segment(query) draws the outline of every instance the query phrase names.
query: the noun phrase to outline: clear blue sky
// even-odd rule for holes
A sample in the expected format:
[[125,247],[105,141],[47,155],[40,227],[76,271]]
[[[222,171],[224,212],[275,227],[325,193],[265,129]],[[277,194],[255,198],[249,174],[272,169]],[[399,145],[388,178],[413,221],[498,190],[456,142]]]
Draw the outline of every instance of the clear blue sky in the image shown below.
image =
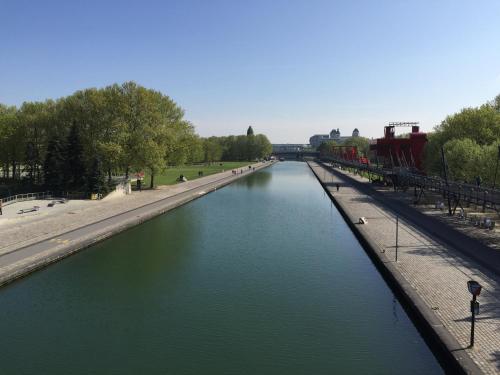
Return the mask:
[[424,129],[430,129],[447,115],[467,106],[476,106],[500,94],[500,0],[399,1],[267,0],[239,1],[235,0],[131,1],[50,1],[0,0],[0,102],[14,106],[29,101],[62,97],[85,87],[100,87],[116,82],[132,80],[171,96],[186,112],[201,136],[243,133],[249,125],[268,135],[272,142],[307,142],[310,135],[339,128],[344,136],[357,126],[363,136],[376,137],[381,135],[384,124],[389,121],[420,121]]

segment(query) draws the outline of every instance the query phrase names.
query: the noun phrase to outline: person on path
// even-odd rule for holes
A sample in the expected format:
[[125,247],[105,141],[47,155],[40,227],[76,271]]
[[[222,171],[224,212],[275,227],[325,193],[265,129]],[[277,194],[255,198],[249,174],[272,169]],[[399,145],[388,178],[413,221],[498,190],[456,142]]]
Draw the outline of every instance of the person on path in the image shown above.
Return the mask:
[[340,184],[336,183],[336,187],[337,193],[339,190],[339,185]]

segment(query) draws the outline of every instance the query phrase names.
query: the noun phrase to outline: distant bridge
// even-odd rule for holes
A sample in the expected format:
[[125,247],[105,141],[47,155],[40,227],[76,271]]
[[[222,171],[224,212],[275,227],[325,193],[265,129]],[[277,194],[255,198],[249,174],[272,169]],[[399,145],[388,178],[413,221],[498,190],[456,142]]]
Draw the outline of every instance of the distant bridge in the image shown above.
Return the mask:
[[276,151],[272,154],[278,158],[283,158],[287,160],[300,160],[306,157],[318,158],[319,156],[319,152],[317,151]]

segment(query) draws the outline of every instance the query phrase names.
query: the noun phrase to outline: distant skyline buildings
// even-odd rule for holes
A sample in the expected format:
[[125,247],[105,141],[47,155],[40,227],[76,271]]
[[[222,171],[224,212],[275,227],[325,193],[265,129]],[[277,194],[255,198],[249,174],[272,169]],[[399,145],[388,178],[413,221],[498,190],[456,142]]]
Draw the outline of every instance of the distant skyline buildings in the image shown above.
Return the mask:
[[387,0],[350,2],[319,0],[291,2],[287,0],[240,2],[225,0],[206,2],[191,0],[165,2],[150,0],[142,2],[100,1],[70,2],[59,0],[32,2],[21,0],[2,2],[2,12],[5,16],[0,24],[4,52],[0,61],[0,103],[19,106],[25,101],[40,101],[67,96],[78,90],[132,80],[168,95],[180,105],[201,136],[239,134],[251,124],[260,133],[266,134],[272,143],[304,143],[314,134],[339,123],[340,133],[349,134],[356,126],[365,137],[376,138],[383,136],[383,128],[389,121],[419,121],[423,131],[430,131],[449,115],[468,107],[480,106],[500,93],[500,48],[496,47],[500,38],[500,0],[473,2],[461,0],[397,2]]

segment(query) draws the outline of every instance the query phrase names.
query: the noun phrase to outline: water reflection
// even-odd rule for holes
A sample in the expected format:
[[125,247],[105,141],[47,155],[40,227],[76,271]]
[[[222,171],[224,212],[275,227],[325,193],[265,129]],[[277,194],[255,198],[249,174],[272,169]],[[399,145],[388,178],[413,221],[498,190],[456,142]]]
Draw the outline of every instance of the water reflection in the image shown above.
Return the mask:
[[[74,279],[74,283],[94,281],[97,283],[108,284],[135,289],[141,289],[148,290],[150,285],[154,285],[160,281],[168,288],[175,288],[178,281],[180,272],[191,255],[191,251],[196,237],[195,232],[200,230],[200,224],[191,210],[187,208],[178,212],[175,217],[168,215],[153,219],[146,224],[133,228],[122,234],[113,238],[114,244],[110,250],[108,242],[100,243],[88,251],[91,255],[80,253],[77,257],[83,257],[79,261],[84,269],[87,269],[89,278]],[[76,257],[72,261],[77,261]]]
[[[272,178],[272,171],[267,168],[252,174],[245,178],[237,180],[234,184],[237,186],[245,186],[250,189],[257,187],[263,188],[271,182]],[[269,167],[272,168],[274,167]]]

